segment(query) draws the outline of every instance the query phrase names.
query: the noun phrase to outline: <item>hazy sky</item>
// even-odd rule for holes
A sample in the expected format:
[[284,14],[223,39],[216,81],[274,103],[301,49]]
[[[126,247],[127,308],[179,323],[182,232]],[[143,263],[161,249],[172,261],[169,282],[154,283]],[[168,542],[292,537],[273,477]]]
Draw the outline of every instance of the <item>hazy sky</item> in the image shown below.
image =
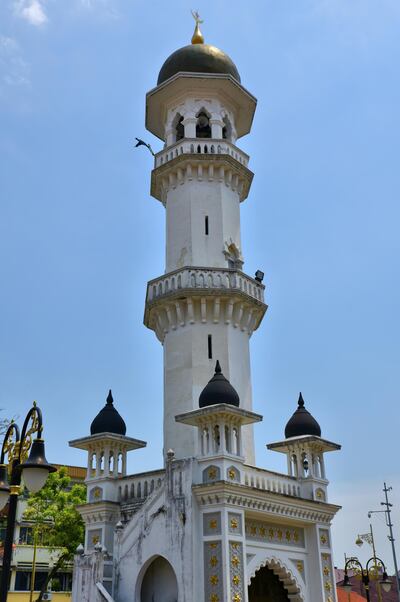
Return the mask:
[[[168,2],[157,0],[1,0],[0,5],[0,402],[3,416],[19,415],[21,421],[35,398],[44,412],[48,460],[85,465],[85,453],[68,448],[68,440],[88,434],[91,420],[102,407],[110,387],[131,436],[147,440],[148,448],[131,454],[129,471],[141,471],[162,466],[162,349],[153,332],[142,324],[146,281],[164,272],[164,208],[149,195],[151,156],[143,149],[133,149],[134,136],[144,137],[159,151],[162,143],[144,131],[145,93],[155,85],[162,62],[173,50],[189,43],[193,28],[190,8],[200,9],[206,41],[224,49],[238,65],[243,85],[259,99],[252,133],[238,143],[249,155],[255,176],[250,196],[242,206],[242,238],[246,272],[264,269],[269,308],[262,325],[251,339],[254,409],[264,415],[264,422],[256,427],[257,463],[274,470],[285,470],[284,458],[265,449],[265,443],[281,439],[286,421],[295,409],[299,390],[327,438],[342,444],[344,449],[327,457],[331,501],[344,505],[334,524],[336,562],[342,564],[343,553],[354,554],[356,533],[368,530],[367,510],[379,507],[383,479],[394,486],[395,520],[400,521],[399,429],[399,317],[400,283],[399,275],[400,5],[398,0],[270,0],[240,2],[207,0],[195,7],[187,0]],[[374,519],[379,554],[391,565],[391,555],[381,514]]]

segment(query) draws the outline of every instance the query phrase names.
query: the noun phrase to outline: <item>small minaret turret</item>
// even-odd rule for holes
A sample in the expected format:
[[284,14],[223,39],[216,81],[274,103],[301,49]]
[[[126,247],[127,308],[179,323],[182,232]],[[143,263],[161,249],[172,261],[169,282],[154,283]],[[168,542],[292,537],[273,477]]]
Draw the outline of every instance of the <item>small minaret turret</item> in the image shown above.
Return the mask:
[[114,537],[114,527],[120,517],[118,480],[126,476],[127,452],[147,446],[146,442],[126,436],[126,426],[123,419],[115,408],[111,390],[110,389],[105,405],[91,423],[90,436],[70,441],[69,446],[86,450],[88,454],[87,473],[85,481],[87,488],[87,504],[78,508],[86,524],[85,541],[85,551],[92,551],[96,545],[105,546],[108,552],[112,554]]
[[327,501],[327,487],[329,483],[326,474],[324,456],[325,452],[340,450],[341,446],[321,438],[321,429],[319,424],[305,407],[302,393],[299,393],[298,406],[285,427],[285,440],[267,445],[268,449],[287,454],[288,474],[302,481],[303,496],[318,501]]
[[[249,338],[260,324],[267,307],[264,302],[264,284],[241,271],[244,262],[240,226],[240,205],[248,196],[253,176],[248,167],[249,157],[237,145],[238,139],[250,132],[257,100],[242,86],[239,73],[233,61],[222,51],[205,43],[199,28],[200,17],[195,12],[196,27],[191,44],[177,50],[164,63],[159,74],[157,86],[146,95],[146,128],[164,142],[164,148],[156,154],[151,179],[151,194],[164,205],[166,213],[166,274],[148,282],[144,323],[154,331],[164,348],[164,451],[173,448],[177,459],[198,455],[197,435],[175,420],[175,416],[195,409],[197,399],[217,357],[221,359],[225,373],[237,390],[244,409],[251,411],[252,403],[250,368]],[[254,446],[252,426],[243,426],[242,452],[247,461],[254,464]]]
[[243,466],[244,462],[242,436],[243,426],[262,421],[262,416],[240,408],[240,400],[237,392],[231,384],[222,373],[220,364],[217,359],[214,375],[200,394],[198,403],[199,409],[180,415],[176,416],[176,422],[197,427],[198,449],[197,457],[200,473],[197,478],[198,482],[207,483],[223,480],[239,483],[243,483]]

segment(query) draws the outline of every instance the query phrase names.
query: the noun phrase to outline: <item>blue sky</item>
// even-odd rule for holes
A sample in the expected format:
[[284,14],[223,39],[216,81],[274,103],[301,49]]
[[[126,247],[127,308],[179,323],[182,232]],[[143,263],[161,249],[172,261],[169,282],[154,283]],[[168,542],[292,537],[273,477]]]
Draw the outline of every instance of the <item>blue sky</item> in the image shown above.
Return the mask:
[[[43,410],[49,460],[74,464],[85,463],[84,453],[67,448],[67,440],[87,434],[92,418],[103,405],[110,386],[131,435],[149,441],[148,448],[132,454],[129,467],[132,472],[161,467],[162,397],[162,350],[153,333],[142,325],[146,281],[164,271],[164,208],[149,195],[151,156],[142,149],[133,150],[134,136],[144,137],[158,151],[162,144],[144,130],[145,93],[155,85],[162,62],[174,49],[189,43],[193,27],[190,8],[200,9],[206,41],[224,49],[236,62],[244,84],[259,100],[252,132],[238,143],[250,156],[255,177],[249,199],[242,206],[242,237],[246,272],[264,269],[269,311],[251,342],[254,407],[265,419],[256,429],[258,465],[284,471],[283,458],[265,449],[265,443],[281,439],[285,423],[295,408],[299,390],[322,426],[323,436],[343,444],[343,450],[327,458],[331,500],[344,506],[334,525],[336,563],[341,564],[344,553],[353,554],[355,536],[368,529],[367,510],[379,506],[383,479],[394,485],[393,500],[399,521],[400,485],[398,466],[400,331],[398,313],[400,297],[399,260],[399,207],[400,5],[397,0],[268,0],[243,3],[216,0],[193,7],[188,1],[96,0],[3,0],[0,5],[0,406],[3,416],[19,415],[21,420],[35,398]],[[390,564],[391,557],[383,521],[375,519],[379,553]]]

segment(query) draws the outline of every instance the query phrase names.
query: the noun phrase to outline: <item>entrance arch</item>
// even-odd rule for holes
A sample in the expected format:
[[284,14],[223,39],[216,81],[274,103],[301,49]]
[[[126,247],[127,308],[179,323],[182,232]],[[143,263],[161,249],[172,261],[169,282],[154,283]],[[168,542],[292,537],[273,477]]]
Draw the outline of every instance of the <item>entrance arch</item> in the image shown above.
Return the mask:
[[150,564],[147,568],[142,581],[140,593],[140,602],[178,602],[178,588],[177,581],[174,570],[168,561],[161,556],[157,556]]
[[248,589],[248,598],[249,602],[259,602],[270,599],[276,602],[304,602],[298,582],[296,578],[283,562],[275,558],[269,558],[258,564],[251,574]]
[[248,598],[249,602],[263,602],[266,600],[272,600],[275,602],[289,602],[288,593],[279,577],[270,569],[265,566],[258,570],[248,589]]

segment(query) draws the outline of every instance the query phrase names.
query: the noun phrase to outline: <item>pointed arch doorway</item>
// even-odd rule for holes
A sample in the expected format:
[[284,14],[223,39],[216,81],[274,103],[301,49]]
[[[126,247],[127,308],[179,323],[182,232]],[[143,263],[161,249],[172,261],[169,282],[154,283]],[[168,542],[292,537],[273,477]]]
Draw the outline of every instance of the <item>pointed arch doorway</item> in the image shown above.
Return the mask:
[[271,569],[266,566],[264,566],[259,569],[251,580],[248,590],[248,602],[289,602],[288,592],[279,578]]

